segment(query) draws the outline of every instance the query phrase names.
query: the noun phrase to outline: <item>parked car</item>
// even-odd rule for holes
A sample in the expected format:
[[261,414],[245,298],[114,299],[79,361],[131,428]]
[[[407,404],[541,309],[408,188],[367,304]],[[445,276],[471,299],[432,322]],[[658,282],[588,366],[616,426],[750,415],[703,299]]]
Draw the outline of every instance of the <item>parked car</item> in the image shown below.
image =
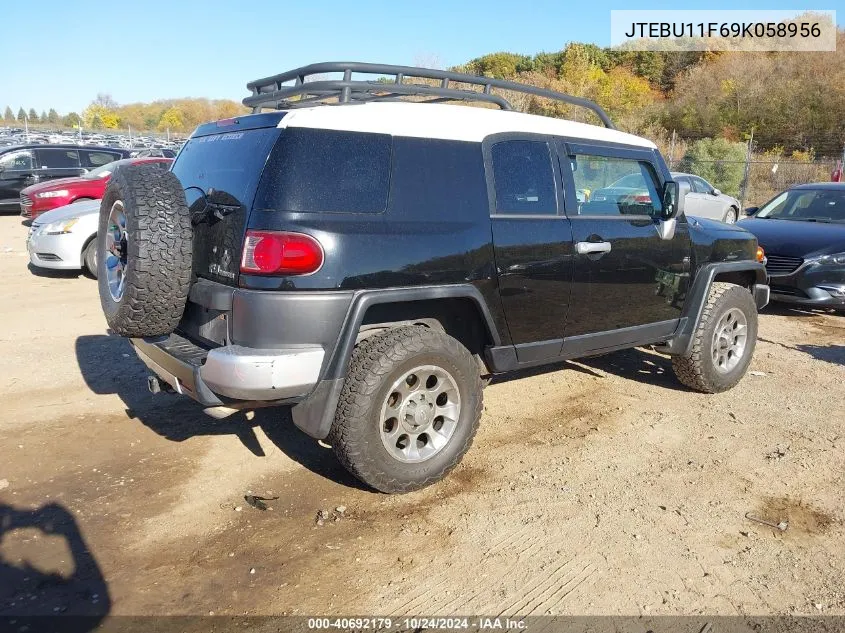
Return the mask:
[[[621,214],[641,214],[640,204],[647,206],[651,204],[651,193],[645,186],[646,179],[638,172],[625,175],[608,186],[595,190],[582,201],[591,203],[592,212],[599,213],[605,212],[612,215]],[[591,191],[586,186],[578,191]],[[597,177],[602,178],[600,173]]]
[[21,215],[25,217],[34,219],[43,213],[79,200],[90,199],[98,200],[102,198],[109,180],[115,171],[122,166],[136,164],[153,163],[166,168],[172,163],[172,159],[164,158],[131,158],[110,162],[79,177],[55,179],[29,186],[21,191],[20,197]]
[[[747,371],[755,347],[758,309],[768,302],[767,278],[755,237],[741,228],[701,219],[691,226],[681,212],[685,201],[653,142],[616,130],[603,110],[592,102],[522,84],[444,71],[375,64],[326,62],[250,83],[253,95],[243,100],[258,113],[199,126],[168,171],[138,168],[115,174],[102,201],[98,239],[99,298],[112,331],[129,338],[148,369],[150,391],[175,391],[198,400],[208,413],[219,417],[258,406],[291,404],[293,423],[316,439],[327,439],[341,462],[358,478],[382,492],[408,492],[442,479],[469,449],[481,418],[483,377],[650,343],[671,356],[677,378],[692,389],[710,393],[732,389]],[[493,88],[536,95],[589,108],[606,127],[489,108],[379,100],[379,96],[413,95],[435,101],[470,99],[511,107]],[[600,174],[629,175],[651,196],[638,215],[595,215],[573,192],[605,185]],[[308,78],[331,73],[357,79],[309,83]],[[451,82],[479,87],[477,92],[450,89]],[[359,80],[366,73],[389,83]],[[336,107],[314,102],[334,98]]]
[[740,218],[741,205],[738,200],[723,193],[701,177],[695,175],[678,172],[672,172],[672,178],[678,183],[685,198],[685,214],[693,216],[718,220],[730,224],[734,223]]
[[44,213],[32,222],[27,237],[27,247],[31,265],[40,268],[63,270],[83,270],[92,276],[97,275],[97,263],[96,238],[99,218],[100,200],[85,199]]
[[0,211],[20,212],[20,193],[26,187],[46,180],[79,176],[90,170],[130,155],[126,150],[111,148],[96,148],[73,145],[29,144],[0,148]]
[[772,300],[787,303],[809,306],[830,307],[845,312],[845,183],[814,183],[796,186],[779,194],[760,208],[753,207],[746,209],[750,217],[741,221],[739,225],[756,235],[766,252],[767,268],[770,279]]

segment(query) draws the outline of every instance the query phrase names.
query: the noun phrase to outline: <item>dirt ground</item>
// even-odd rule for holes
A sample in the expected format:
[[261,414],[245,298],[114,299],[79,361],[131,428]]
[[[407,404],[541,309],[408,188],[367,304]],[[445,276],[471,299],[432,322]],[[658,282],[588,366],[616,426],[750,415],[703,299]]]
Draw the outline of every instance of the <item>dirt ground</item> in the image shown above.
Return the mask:
[[[387,497],[361,488],[337,463],[331,451],[296,431],[285,411],[269,410],[216,422],[185,398],[147,393],[144,368],[123,339],[108,336],[94,281],[80,275],[28,271],[20,218],[0,216],[0,370],[3,410],[0,435],[0,614],[38,613],[139,614],[651,614],[845,614],[845,316],[768,308],[761,317],[760,338],[749,375],[732,392],[709,396],[688,392],[674,379],[668,359],[647,350],[634,350],[575,363],[487,387],[481,431],[463,463],[446,481],[418,493]],[[275,498],[263,512],[244,501],[249,494]],[[789,522],[784,532],[746,518],[746,514],[775,523]],[[331,515],[320,527],[314,519],[321,508]]]

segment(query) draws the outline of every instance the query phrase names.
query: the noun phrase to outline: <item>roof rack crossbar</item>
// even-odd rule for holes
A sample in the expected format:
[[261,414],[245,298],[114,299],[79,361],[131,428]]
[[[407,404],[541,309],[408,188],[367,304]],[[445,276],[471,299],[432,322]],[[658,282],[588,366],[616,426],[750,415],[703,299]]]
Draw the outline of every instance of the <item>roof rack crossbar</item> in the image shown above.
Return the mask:
[[[279,74],[250,82],[246,85],[252,94],[243,100],[243,104],[258,112],[262,108],[286,109],[334,98],[339,103],[370,101],[379,93],[389,94],[392,100],[408,96],[436,96],[423,102],[460,101],[476,101],[494,104],[505,110],[513,109],[507,99],[491,91],[495,89],[513,91],[558,101],[585,108],[593,111],[607,128],[616,129],[606,112],[597,104],[590,100],[521,83],[442,70],[393,65],[356,62],[325,62],[305,66]],[[481,91],[451,87],[451,82],[473,86],[481,86]],[[440,80],[438,85],[413,83],[414,79]],[[342,73],[343,79],[339,80],[319,77],[331,73]],[[353,79],[353,75],[376,75],[376,80]]]

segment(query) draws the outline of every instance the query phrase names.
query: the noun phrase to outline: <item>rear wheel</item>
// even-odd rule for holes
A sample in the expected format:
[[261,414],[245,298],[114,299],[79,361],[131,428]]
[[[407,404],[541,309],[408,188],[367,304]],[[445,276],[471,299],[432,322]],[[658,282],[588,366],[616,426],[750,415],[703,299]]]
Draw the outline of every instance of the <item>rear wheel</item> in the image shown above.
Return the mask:
[[672,357],[673,369],[680,382],[695,390],[707,393],[723,392],[735,386],[745,374],[750,363],[756,343],[757,331],[757,309],[750,292],[742,286],[723,282],[714,282],[693,337],[692,348],[688,355]]
[[382,492],[401,493],[419,489],[440,480],[457,465],[471,444],[480,420],[482,405],[482,386],[477,365],[469,351],[455,339],[442,332],[419,326],[399,328],[365,339],[354,352],[329,439],[338,458],[350,472],[365,483]]
[[97,278],[97,239],[95,235],[88,243],[84,249],[82,254],[82,258],[85,270],[88,275],[95,279]]

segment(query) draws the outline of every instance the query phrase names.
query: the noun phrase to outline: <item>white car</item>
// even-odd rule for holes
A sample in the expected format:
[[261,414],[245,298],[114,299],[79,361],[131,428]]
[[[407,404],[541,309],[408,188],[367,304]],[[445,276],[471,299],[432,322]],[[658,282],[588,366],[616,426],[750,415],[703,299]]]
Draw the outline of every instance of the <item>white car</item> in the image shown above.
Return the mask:
[[742,207],[738,200],[723,193],[701,177],[689,173],[672,172],[672,177],[679,185],[681,195],[685,195],[685,215],[689,215],[717,220],[730,224],[736,223],[739,218]]
[[64,270],[76,270],[83,269],[95,278],[97,274],[96,238],[99,220],[100,200],[82,200],[41,214],[32,222],[27,238],[27,246],[31,263],[34,267]]

